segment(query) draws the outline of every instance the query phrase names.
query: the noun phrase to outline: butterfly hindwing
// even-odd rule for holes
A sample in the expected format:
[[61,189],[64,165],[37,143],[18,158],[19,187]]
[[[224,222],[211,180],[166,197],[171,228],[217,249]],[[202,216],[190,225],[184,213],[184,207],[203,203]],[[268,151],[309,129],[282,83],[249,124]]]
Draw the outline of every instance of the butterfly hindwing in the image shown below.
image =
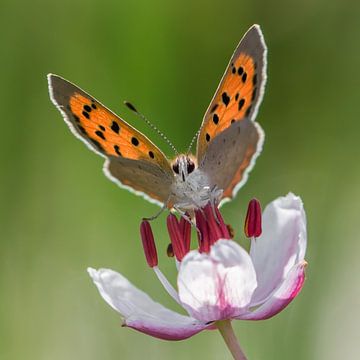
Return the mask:
[[[50,74],[48,77],[51,99],[60,111],[73,133],[88,145],[94,151],[108,159],[104,168],[105,174],[121,186],[132,189],[137,193],[144,193],[157,202],[164,203],[167,199],[166,194],[170,192],[171,179],[173,175],[169,162],[163,153],[146,137],[81,89],[59,76]],[[143,178],[138,177],[140,172]]]
[[215,137],[226,129],[233,123],[247,118],[253,121],[263,96],[266,77],[266,54],[267,50],[259,25],[253,25],[244,36],[240,42],[233,55],[217,90],[205,114],[198,138],[197,147],[197,158],[200,163],[210,143]]
[[218,188],[223,189],[222,202],[233,198],[240,187],[247,179],[247,175],[254,164],[256,158],[261,151],[264,135],[259,125],[247,118],[242,121],[236,122],[218,135],[209,145],[201,163],[200,162],[199,169],[206,173],[210,180],[210,186],[212,187],[216,185]]

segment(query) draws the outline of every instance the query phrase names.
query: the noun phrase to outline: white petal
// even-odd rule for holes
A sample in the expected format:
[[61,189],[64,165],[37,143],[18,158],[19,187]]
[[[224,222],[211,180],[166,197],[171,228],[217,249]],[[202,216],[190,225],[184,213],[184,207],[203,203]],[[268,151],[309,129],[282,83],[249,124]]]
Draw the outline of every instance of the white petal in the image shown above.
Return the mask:
[[179,314],[166,308],[160,304],[154,301],[145,293],[140,290],[130,283],[127,279],[117,272],[107,269],[102,269],[96,270],[89,267],[88,271],[103,298],[110,306],[121,314],[124,319],[124,325],[158,338],[170,340],[179,340],[187,338],[199,332],[208,327],[208,326],[190,317]]
[[186,255],[181,264],[178,277],[179,298],[183,305],[188,311],[191,316],[201,321],[206,322],[225,319],[229,319],[236,315],[246,312],[253,293],[257,285],[255,272],[249,254],[236,243],[230,240],[220,240],[214,245],[213,245],[209,254],[201,253],[197,251],[193,251]]
[[283,282],[270,297],[266,302],[253,311],[249,311],[247,314],[243,314],[238,317],[238,319],[255,320],[262,320],[267,319],[275,315],[285,308],[299,293],[301,290],[305,280],[305,268],[307,264],[305,261],[301,261],[301,262],[293,267],[288,273],[286,278]]
[[303,260],[305,255],[307,238],[306,231],[306,218],[301,199],[290,192],[287,196],[278,198],[267,206],[263,214],[263,231],[260,237],[252,241],[250,253],[257,275],[258,287],[253,295],[252,306],[264,302],[271,294],[283,281],[292,267]]

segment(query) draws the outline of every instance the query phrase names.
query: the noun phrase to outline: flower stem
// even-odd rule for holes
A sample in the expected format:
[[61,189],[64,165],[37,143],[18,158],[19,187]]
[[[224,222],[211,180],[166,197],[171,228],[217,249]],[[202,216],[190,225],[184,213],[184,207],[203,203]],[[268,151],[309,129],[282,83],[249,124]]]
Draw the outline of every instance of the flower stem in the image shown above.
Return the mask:
[[222,321],[218,321],[217,320],[216,325],[220,332],[233,357],[236,360],[247,360],[247,359],[241,348],[239,343],[234,333],[230,320],[224,320]]

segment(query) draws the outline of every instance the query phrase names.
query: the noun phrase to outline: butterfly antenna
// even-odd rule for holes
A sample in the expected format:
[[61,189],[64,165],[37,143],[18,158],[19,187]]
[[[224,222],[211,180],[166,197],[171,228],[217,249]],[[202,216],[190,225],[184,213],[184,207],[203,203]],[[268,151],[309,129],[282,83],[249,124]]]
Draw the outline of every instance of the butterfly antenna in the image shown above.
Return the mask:
[[141,113],[137,110],[133,104],[127,101],[124,101],[125,106],[126,106],[143,120],[144,120],[146,124],[150,126],[172,149],[175,153],[176,155],[180,155],[179,154],[175,147],[169,139],[153,124]]
[[186,153],[189,154],[194,143],[196,138],[197,138],[200,132],[200,128],[195,134],[192,139],[190,143]]

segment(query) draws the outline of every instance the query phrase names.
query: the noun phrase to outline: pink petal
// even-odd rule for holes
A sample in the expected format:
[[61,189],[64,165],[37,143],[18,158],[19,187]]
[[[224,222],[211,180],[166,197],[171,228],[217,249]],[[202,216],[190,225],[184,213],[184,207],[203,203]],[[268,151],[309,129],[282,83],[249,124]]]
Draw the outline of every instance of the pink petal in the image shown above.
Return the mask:
[[305,255],[307,237],[306,232],[306,218],[301,199],[290,192],[287,196],[278,198],[267,206],[263,214],[263,230],[262,235],[251,243],[250,255],[252,259],[257,275],[258,287],[255,292],[252,302],[252,306],[263,303],[271,294],[283,281],[292,267],[303,260]]
[[288,273],[287,277],[284,281],[265,303],[252,312],[238,316],[237,319],[250,320],[262,320],[267,319],[275,315],[285,308],[299,293],[301,290],[305,280],[305,268],[307,264],[305,261],[301,261],[301,262],[293,267]]
[[236,243],[230,240],[220,240],[213,245],[209,254],[193,251],[186,255],[181,263],[178,278],[179,297],[182,304],[187,310],[191,316],[201,321],[206,322],[231,318],[235,315],[246,312],[257,284],[256,281],[256,275],[249,254]]
[[96,270],[89,267],[88,271],[104,300],[114,309],[121,314],[124,319],[123,325],[155,337],[168,340],[179,340],[187,338],[203,330],[209,326],[194,319],[188,316],[184,316],[168,309],[153,300],[145,293],[140,290],[130,283],[127,279],[117,272],[107,269],[102,269]]

